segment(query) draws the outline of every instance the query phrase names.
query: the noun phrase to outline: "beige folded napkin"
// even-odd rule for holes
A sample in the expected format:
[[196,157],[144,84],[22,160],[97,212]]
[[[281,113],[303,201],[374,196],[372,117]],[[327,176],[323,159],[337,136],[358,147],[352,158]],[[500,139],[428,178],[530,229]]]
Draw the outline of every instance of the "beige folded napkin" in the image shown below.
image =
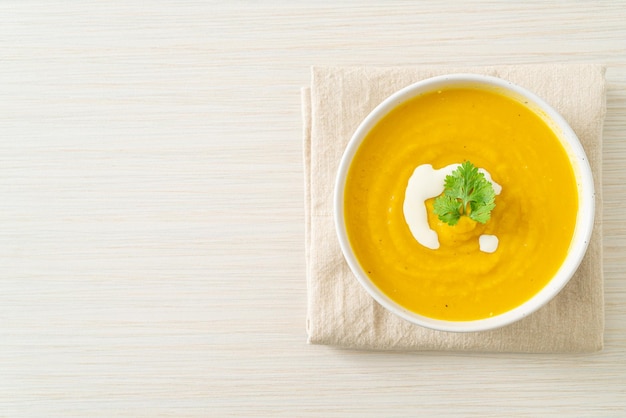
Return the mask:
[[[572,65],[525,65],[458,68],[444,68],[434,66],[371,68],[356,67],[312,68],[311,86],[302,90],[304,134],[306,243],[308,305],[306,325],[309,343],[368,350],[428,350],[551,353],[594,352],[603,347],[604,315],[602,256],[602,194],[601,185],[602,129],[605,112],[605,68],[598,65],[576,64]],[[336,171],[345,147],[358,125],[373,108],[394,92],[417,81],[437,75],[460,72],[490,75],[508,80],[534,92],[558,110],[570,124],[583,144],[594,173],[597,200],[595,228],[587,254],[575,276],[553,301],[525,319],[497,330],[471,333],[440,332],[414,325],[388,312],[363,290],[344,260],[334,229],[332,198]]]

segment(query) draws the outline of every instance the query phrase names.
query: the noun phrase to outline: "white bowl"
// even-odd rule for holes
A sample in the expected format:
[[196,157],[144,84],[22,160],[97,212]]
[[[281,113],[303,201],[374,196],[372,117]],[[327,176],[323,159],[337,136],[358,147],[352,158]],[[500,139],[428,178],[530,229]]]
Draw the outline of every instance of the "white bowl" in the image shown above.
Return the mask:
[[[452,74],[427,79],[411,85],[397,92],[378,105],[362,122],[349,142],[341,161],[336,179],[334,198],[334,213],[336,229],[340,245],[348,265],[364,289],[382,306],[396,315],[412,323],[436,330],[458,332],[472,332],[498,328],[519,320],[531,314],[554,298],[563,288],[575,273],[586,252],[594,224],[595,197],[592,173],[583,148],[575,133],[561,115],[539,97],[527,90],[510,82],[494,77],[472,74]],[[401,306],[384,294],[369,278],[360,265],[353,251],[348,238],[344,216],[344,194],[346,177],[353,158],[361,143],[371,129],[388,113],[397,106],[416,96],[451,87],[476,87],[504,95],[524,104],[545,120],[556,134],[569,156],[577,180],[579,205],[575,229],[568,253],[563,263],[554,276],[544,288],[523,304],[505,313],[488,318],[468,321],[451,321],[436,319],[417,314]]]

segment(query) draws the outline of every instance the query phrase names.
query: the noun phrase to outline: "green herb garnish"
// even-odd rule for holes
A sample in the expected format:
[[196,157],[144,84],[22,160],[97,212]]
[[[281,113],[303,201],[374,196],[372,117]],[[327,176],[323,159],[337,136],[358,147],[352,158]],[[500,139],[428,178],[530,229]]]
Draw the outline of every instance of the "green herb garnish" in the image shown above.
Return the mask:
[[465,161],[453,172],[445,178],[445,188],[443,194],[436,198],[434,202],[434,213],[438,216],[440,220],[450,225],[456,225],[461,216],[468,216],[475,221],[485,224],[490,218],[491,212],[495,206],[495,192],[492,185],[478,169],[470,161]]

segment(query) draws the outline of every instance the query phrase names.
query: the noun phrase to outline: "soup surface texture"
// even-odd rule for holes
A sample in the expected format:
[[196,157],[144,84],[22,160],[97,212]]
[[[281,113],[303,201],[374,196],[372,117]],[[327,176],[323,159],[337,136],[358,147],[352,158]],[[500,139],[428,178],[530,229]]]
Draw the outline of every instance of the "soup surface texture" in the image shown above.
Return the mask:
[[[359,262],[374,284],[390,298],[409,310],[431,318],[460,321],[477,320],[503,313],[522,304],[542,289],[555,273],[566,256],[573,235],[578,208],[576,179],[565,150],[554,133],[540,117],[522,104],[497,93],[468,88],[455,88],[419,96],[396,107],[374,127],[359,147],[349,169],[345,190],[345,218],[349,240]],[[443,224],[432,211],[434,198],[426,201],[429,226],[438,233],[440,247],[434,251],[419,244],[411,233],[403,215],[403,202],[408,180],[417,166],[430,163],[435,169],[468,160],[487,171],[502,188],[487,224],[479,224],[464,216],[456,227]],[[496,235],[500,243],[494,253],[480,252],[478,239],[482,235]]]

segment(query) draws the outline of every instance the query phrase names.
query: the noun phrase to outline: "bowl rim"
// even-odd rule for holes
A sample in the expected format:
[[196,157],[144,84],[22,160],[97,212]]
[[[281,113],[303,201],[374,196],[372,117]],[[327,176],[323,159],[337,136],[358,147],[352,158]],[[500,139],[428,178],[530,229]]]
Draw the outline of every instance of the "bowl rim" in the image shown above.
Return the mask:
[[[333,210],[336,232],[343,255],[350,269],[360,284],[375,301],[399,317],[416,325],[440,331],[457,332],[472,332],[496,329],[520,320],[538,310],[554,298],[566,285],[576,272],[585,255],[593,231],[595,216],[595,191],[592,171],[584,149],[576,134],[561,114],[540,97],[525,88],[504,79],[488,75],[469,73],[454,73],[430,77],[407,86],[390,95],[372,110],[359,125],[349,141],[340,161],[335,180],[333,203]],[[525,302],[509,311],[488,318],[466,321],[451,321],[432,318],[412,312],[398,304],[377,288],[364,271],[354,253],[348,238],[343,208],[346,177],[355,153],[368,132],[394,108],[412,98],[442,89],[457,87],[481,88],[498,92],[515,100],[520,101],[540,116],[552,128],[568,155],[576,177],[579,204],[574,233],[565,260],[553,278],[537,293]]]

